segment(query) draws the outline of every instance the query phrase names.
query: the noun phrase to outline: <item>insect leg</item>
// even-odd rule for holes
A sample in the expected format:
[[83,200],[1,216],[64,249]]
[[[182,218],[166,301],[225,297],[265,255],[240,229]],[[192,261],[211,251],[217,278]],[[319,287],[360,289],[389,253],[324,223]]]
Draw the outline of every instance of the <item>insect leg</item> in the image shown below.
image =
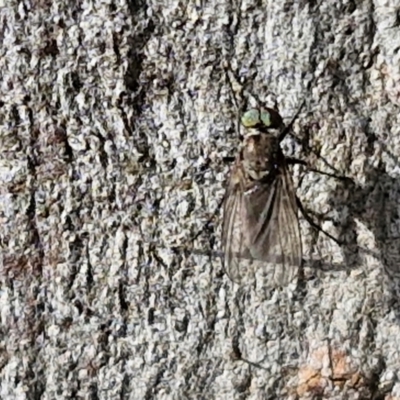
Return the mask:
[[223,157],[222,159],[224,162],[231,163],[234,161],[235,161],[235,157],[231,157],[227,156],[229,157]]
[[307,144],[300,138],[296,136],[293,132],[289,132],[289,135],[295,139],[295,141],[308,151],[314,154],[318,159],[322,160],[322,161],[325,165],[336,173],[338,172],[336,168],[335,168],[327,161],[325,157],[324,157]]
[[302,160],[291,157],[285,157],[285,159],[288,165],[293,165],[298,164],[306,166],[308,166],[307,162]]
[[221,199],[218,205],[211,216],[204,225],[203,228],[198,231],[190,240],[192,242],[194,242],[209,226],[213,220],[214,220],[221,208],[225,199],[225,194]]
[[289,124],[283,129],[279,136],[279,142],[281,142],[290,131],[291,133],[291,130],[295,121],[298,117],[301,111],[304,106],[305,102],[305,100],[303,100],[295,115],[293,117]]
[[314,172],[337,179],[343,181],[351,181],[351,179],[347,177],[336,174],[330,173],[309,167],[306,161],[290,157],[285,157],[286,161],[288,165],[293,165],[297,164],[302,165],[307,167],[307,172]]
[[336,238],[327,232],[316,223],[313,220],[306,211],[297,195],[296,196],[296,201],[298,208],[301,212],[306,221],[314,228],[323,233],[328,237],[335,242],[340,246],[341,246],[341,242]]
[[[191,238],[191,242],[193,242],[208,228],[211,223],[215,218],[220,210],[224,202],[226,195],[226,193],[221,199],[218,204],[218,205],[214,211],[211,216],[204,225],[202,229],[198,231],[196,235],[195,236]],[[226,157],[223,157],[223,161],[227,163],[232,163],[235,159],[235,157],[231,157],[230,156]]]
[[318,170],[319,169],[308,168],[308,171],[313,172],[319,173],[319,174],[327,176],[343,181],[348,181],[352,182],[351,178],[345,177],[347,176],[342,176],[335,174],[333,174]]

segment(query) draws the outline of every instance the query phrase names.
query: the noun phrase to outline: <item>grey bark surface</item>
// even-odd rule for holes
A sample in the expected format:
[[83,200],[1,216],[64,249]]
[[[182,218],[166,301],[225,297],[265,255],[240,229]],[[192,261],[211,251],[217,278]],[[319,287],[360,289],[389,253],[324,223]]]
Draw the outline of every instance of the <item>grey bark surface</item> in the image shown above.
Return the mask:
[[[397,1],[145,1],[9,1],[0,3],[0,305],[0,398],[5,399],[317,399],[400,399],[400,312],[398,294],[400,263],[399,164],[400,144],[400,8]],[[294,127],[294,135],[281,144],[286,155],[303,159],[313,168],[349,177],[352,181],[341,181],[297,166],[292,170],[298,195],[304,206],[325,230],[344,242],[340,246],[312,228],[300,214],[305,268],[297,282],[280,289],[257,284],[239,287],[226,277],[220,255],[221,211],[207,229],[202,229],[222,200],[230,166],[222,158],[234,156],[240,144],[237,122],[240,109],[257,101],[277,108],[288,123],[304,99],[306,105]]]

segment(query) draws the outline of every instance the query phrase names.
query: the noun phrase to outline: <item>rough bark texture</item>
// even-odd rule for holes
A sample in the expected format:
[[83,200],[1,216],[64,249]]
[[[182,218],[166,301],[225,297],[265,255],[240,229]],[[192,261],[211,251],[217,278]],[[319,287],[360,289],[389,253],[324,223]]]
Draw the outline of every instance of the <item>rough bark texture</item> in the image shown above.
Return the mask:
[[[399,155],[400,151],[400,26],[398,1],[221,1],[82,1],[8,0],[0,8],[0,225],[1,265],[0,398],[5,399],[308,399],[391,399],[400,398],[400,311],[397,291],[400,273]],[[238,288],[225,276],[219,255],[221,216],[219,212],[208,229],[201,230],[221,202],[230,166],[222,158],[234,155],[240,143],[236,120],[240,108],[256,100],[273,107],[275,102],[286,122],[294,115],[303,98],[307,105],[293,128],[298,140],[289,137],[283,144],[284,153],[305,160],[312,167],[346,176],[353,181],[342,181],[296,167],[293,172],[299,198],[320,225],[343,241],[341,247],[314,229],[300,215],[306,268],[297,285],[269,290],[259,285]],[[193,244],[189,239],[202,231]]]

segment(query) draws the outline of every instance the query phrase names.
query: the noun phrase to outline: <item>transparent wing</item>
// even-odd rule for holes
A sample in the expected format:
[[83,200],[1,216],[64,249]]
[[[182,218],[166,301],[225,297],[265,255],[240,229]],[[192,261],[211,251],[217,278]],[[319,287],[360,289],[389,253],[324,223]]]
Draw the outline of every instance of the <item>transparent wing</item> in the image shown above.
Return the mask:
[[285,285],[293,278],[302,262],[302,249],[296,200],[292,180],[286,166],[282,166],[271,185],[262,185],[245,197],[245,207],[248,226],[253,228],[248,230],[250,234],[249,241],[249,247],[251,255],[254,259],[266,261],[263,267],[268,276],[278,285]]
[[251,259],[249,249],[245,242],[245,237],[246,221],[244,211],[243,185],[240,167],[236,165],[232,169],[228,187],[225,197],[223,208],[222,244],[224,256],[224,268],[229,278],[233,281],[240,283],[243,276],[243,266],[240,261],[243,259]]
[[242,189],[244,185],[237,184],[232,176],[224,207],[223,241],[225,260],[224,264],[228,276],[234,281],[239,283],[243,282],[246,276],[255,274],[257,270],[262,269],[263,275],[267,277],[269,283],[274,286],[281,286],[286,284],[293,278],[302,262],[302,250],[296,203],[292,180],[286,166],[281,166],[277,172],[271,175],[263,182],[256,183],[252,189],[244,193]]

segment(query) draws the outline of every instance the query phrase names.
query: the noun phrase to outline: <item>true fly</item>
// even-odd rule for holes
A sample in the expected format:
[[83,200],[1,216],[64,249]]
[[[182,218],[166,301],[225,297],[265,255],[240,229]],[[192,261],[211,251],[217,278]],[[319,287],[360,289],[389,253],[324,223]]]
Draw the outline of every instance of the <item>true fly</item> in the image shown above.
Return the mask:
[[269,108],[258,108],[245,112],[241,119],[241,123],[246,131],[241,148],[232,167],[223,207],[222,243],[224,256],[224,266],[227,274],[234,282],[243,283],[246,277],[260,272],[267,275],[271,284],[281,286],[286,284],[295,276],[302,261],[302,248],[298,216],[298,207],[292,178],[288,168],[288,160],[282,152],[280,144],[289,131],[300,109],[289,125],[285,126],[278,112]]

